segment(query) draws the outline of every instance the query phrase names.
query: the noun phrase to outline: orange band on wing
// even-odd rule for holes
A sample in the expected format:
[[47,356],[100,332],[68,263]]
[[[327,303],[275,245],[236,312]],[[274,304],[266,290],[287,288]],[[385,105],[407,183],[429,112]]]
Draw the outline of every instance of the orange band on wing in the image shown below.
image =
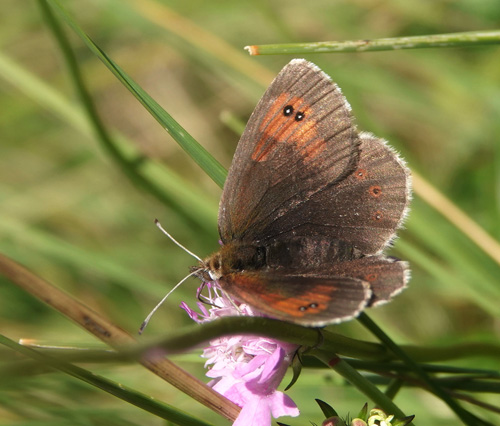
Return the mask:
[[298,318],[310,315],[318,314],[319,312],[324,311],[328,308],[329,302],[331,302],[331,294],[322,294],[315,292],[313,293],[310,292],[300,295],[300,298],[291,298],[275,301],[274,308],[279,311],[283,312],[293,317]]
[[[257,143],[252,154],[252,159],[259,162],[267,160],[269,156],[277,147],[281,143],[287,143],[295,147],[305,160],[309,160],[319,154],[324,148],[324,140],[317,137],[317,123],[313,118],[313,109],[305,104],[304,98],[296,97],[292,97],[287,93],[283,93],[276,100],[263,118],[259,128],[261,137]],[[293,109],[292,115],[285,115],[284,111],[287,106]],[[299,120],[295,118],[297,113],[302,114],[304,118]]]

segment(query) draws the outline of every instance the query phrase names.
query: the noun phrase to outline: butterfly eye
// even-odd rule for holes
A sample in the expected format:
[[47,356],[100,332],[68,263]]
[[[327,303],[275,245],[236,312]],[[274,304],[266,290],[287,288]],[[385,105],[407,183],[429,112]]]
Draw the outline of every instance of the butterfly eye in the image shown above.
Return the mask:
[[289,116],[293,114],[294,110],[292,106],[290,105],[286,105],[283,111],[283,112],[285,116]]
[[218,270],[220,267],[220,263],[219,259],[216,258],[213,262],[212,267],[214,270]]
[[295,116],[295,121],[299,121],[303,120],[303,119],[305,116],[306,115],[302,112],[297,112]]

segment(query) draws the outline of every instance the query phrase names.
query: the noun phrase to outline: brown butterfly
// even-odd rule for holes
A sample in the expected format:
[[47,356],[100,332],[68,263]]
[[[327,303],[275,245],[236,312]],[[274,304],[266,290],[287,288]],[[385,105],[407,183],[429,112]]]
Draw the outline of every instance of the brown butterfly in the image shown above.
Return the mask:
[[381,254],[391,241],[406,215],[411,194],[410,173],[405,164],[385,142],[368,133],[359,133],[353,123],[350,106],[338,87],[315,64],[296,58],[285,66],[268,88],[251,116],[240,140],[224,187],[219,210],[219,232],[223,246],[191,270],[204,281],[218,281],[223,290],[234,298],[271,317],[308,326],[321,326],[353,318],[365,308],[385,302],[405,288],[409,277],[408,263]]

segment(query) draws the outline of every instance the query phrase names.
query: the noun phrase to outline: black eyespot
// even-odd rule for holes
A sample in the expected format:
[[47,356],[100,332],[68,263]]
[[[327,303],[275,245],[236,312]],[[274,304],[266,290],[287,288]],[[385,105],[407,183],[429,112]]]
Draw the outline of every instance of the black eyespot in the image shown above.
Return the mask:
[[300,312],[305,312],[307,309],[307,307],[303,306],[302,305],[299,309]]
[[285,116],[289,116],[293,114],[294,110],[292,106],[291,105],[288,105],[283,109],[283,113]]
[[316,303],[311,303],[310,305],[309,303],[309,308],[310,308],[314,309],[318,307],[318,304]]
[[295,121],[300,121],[304,119],[305,115],[304,113],[299,111],[299,112],[296,113],[295,117]]

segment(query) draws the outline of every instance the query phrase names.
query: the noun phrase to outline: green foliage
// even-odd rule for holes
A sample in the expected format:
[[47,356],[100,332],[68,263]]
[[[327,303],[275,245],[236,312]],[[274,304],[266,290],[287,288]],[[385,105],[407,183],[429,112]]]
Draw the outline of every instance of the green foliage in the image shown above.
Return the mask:
[[[202,257],[217,248],[217,205],[221,189],[192,161],[163,128],[167,115],[155,121],[67,25],[62,25],[76,56],[76,66],[97,107],[96,115],[114,145],[111,150],[82,106],[52,33],[36,4],[6,0],[0,20],[1,139],[0,144],[0,252],[13,258],[134,334],[154,304],[185,274],[193,260],[158,232],[152,221],[156,218],[187,247]],[[221,122],[220,113],[228,111],[245,122],[270,79],[291,57],[247,57],[241,48],[248,44],[380,38],[490,29],[499,23],[500,3],[490,0],[478,7],[475,0],[416,2],[390,1],[288,2],[172,1],[164,8],[148,2],[107,0],[98,2],[61,2],[94,42],[223,165],[228,167],[239,136]],[[412,170],[422,176],[492,237],[500,238],[500,100],[500,56],[496,45],[464,48],[307,55],[339,84],[352,106],[359,128],[387,139],[402,152]],[[424,346],[443,346],[472,342],[487,344],[498,341],[500,268],[491,249],[478,247],[467,235],[467,225],[457,226],[446,207],[440,212],[417,192],[407,224],[393,250],[395,254],[410,261],[412,268],[411,286],[390,304],[369,313],[394,341]],[[12,368],[12,352],[2,349],[2,380],[0,386],[0,424],[162,424],[160,419],[64,375],[37,368]],[[50,344],[88,348],[96,343],[92,337],[0,276],[0,332],[13,340],[28,338]],[[297,425],[319,420],[315,397],[332,403],[338,411],[356,413],[367,398],[328,371],[304,369],[297,384],[289,391],[303,413],[300,419],[285,419],[286,424]],[[88,369],[217,425],[222,419],[138,366],[124,364],[93,364]],[[394,402],[408,414],[416,414],[415,424],[456,425],[458,420],[440,401],[421,390],[402,387]],[[192,323],[178,307],[180,300],[193,300],[197,283],[192,279],[177,291],[153,319],[146,333],[152,335],[167,334]],[[498,369],[498,353],[455,360],[454,367]],[[202,361],[188,354],[175,356],[176,362],[205,381]],[[366,338],[367,332],[354,321],[333,329],[357,339]],[[499,417],[465,404],[466,408],[496,424]],[[498,394],[477,394],[480,401],[498,406]],[[221,168],[213,161],[211,175],[224,176]]]

